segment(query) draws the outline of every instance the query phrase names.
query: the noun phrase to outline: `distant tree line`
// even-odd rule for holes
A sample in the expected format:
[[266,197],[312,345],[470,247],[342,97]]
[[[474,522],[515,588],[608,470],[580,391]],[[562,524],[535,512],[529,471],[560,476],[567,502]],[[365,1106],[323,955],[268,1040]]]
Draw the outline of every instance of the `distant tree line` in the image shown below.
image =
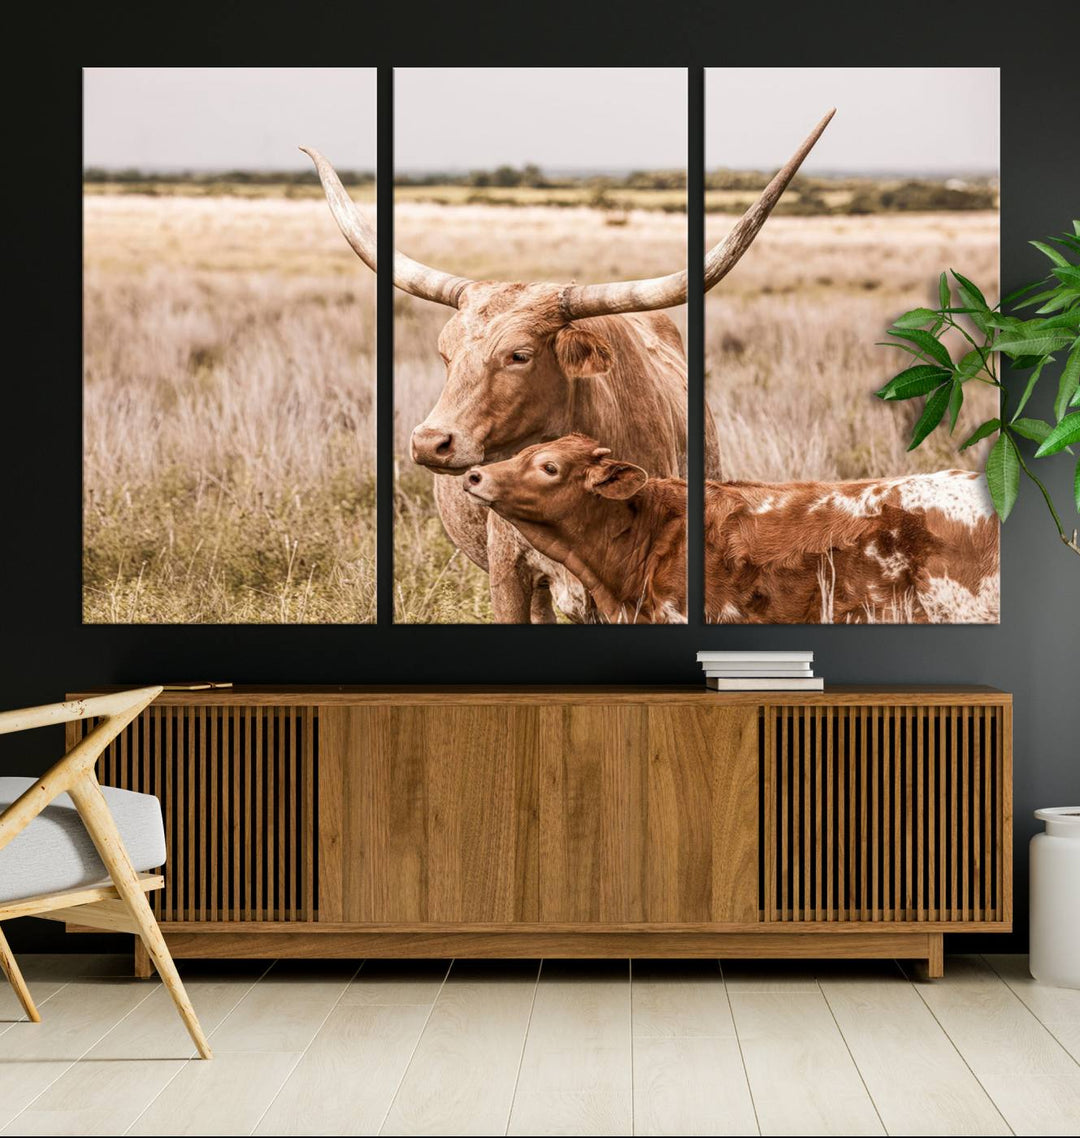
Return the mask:
[[996,190],[988,186],[971,185],[955,186],[939,182],[908,180],[896,186],[871,186],[858,188],[846,206],[846,211],[851,214],[902,211],[983,210],[994,208],[997,200]]
[[454,185],[482,189],[494,188],[498,189],[517,188],[551,189],[572,188],[661,190],[686,189],[686,171],[639,170],[620,176],[587,175],[558,177],[545,174],[537,164],[528,163],[519,167],[501,165],[492,169],[476,169],[466,173],[428,172],[421,174],[397,174],[394,183],[400,186],[445,186]]
[[[113,169],[101,167],[86,167],[83,174],[84,183],[137,184],[219,184],[224,183],[258,185],[317,185],[319,180],[314,168],[303,170],[237,170],[206,172],[184,171],[167,173],[146,171],[136,167]],[[372,171],[337,170],[343,184],[353,186],[372,184],[376,180]]]
[[[635,170],[622,175],[577,174],[551,175],[533,163],[460,172],[433,171],[420,174],[397,173],[396,186],[437,189],[452,186],[470,189],[465,202],[515,206],[527,202],[562,207],[584,204],[599,209],[624,211],[637,207],[683,213],[686,203],[669,191],[684,191],[687,183],[683,170]],[[822,177],[797,174],[777,207],[777,213],[793,215],[851,215],[912,211],[983,210],[997,208],[997,181],[990,178],[952,179],[842,176]],[[239,187],[282,186],[287,197],[319,184],[315,169],[156,173],[137,168],[115,169],[89,167],[84,170],[84,183],[119,185],[127,193],[168,193],[170,186],[190,186],[205,194],[240,192]],[[706,172],[707,212],[742,213],[750,195],[760,192],[772,177],[772,172],[719,169]],[[369,186],[376,180],[373,171],[343,170],[338,173],[345,186]],[[522,189],[577,192],[526,196],[513,193]],[[648,201],[650,191],[668,191],[669,195]]]
[[[837,177],[827,178],[796,174],[778,206],[778,213],[814,215],[827,214],[853,215],[885,212],[971,210],[983,210],[997,208],[997,180],[984,177],[961,179]],[[766,186],[773,175],[769,172],[718,169],[705,174],[705,190],[757,193]],[[724,202],[714,202],[709,205],[710,212],[736,212],[740,207]]]

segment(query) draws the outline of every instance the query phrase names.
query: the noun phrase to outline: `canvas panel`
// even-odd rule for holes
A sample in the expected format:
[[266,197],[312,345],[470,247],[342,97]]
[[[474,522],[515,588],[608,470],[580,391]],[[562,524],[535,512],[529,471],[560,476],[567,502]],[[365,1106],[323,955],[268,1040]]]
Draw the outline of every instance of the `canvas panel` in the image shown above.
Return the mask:
[[598,603],[585,570],[566,566],[566,550],[535,529],[525,534],[518,496],[525,491],[530,472],[503,464],[532,461],[542,500],[577,476],[559,454],[531,453],[529,448],[581,432],[591,440],[582,457],[601,447],[659,477],[686,473],[685,305],[678,303],[656,312],[578,318],[567,314],[561,299],[564,286],[657,277],[682,271],[686,263],[686,73],[680,69],[403,69],[395,71],[395,243],[401,251],[444,274],[474,282],[449,286],[457,307],[399,292],[395,308],[395,620],[407,623],[514,623],[685,620],[685,566],[678,567],[684,606],[652,611],[643,580],[618,604]]
[[288,68],[87,68],[84,73],[84,497],[83,620],[89,623],[367,623],[375,620],[375,282],[340,238],[303,145],[319,147],[335,159],[356,201],[374,209],[375,73],[373,69]]
[[[872,394],[913,360],[895,347],[880,347],[893,320],[910,308],[938,304],[938,274],[954,268],[996,299],[999,279],[998,151],[1000,82],[997,69],[755,68],[706,71],[706,219],[709,244],[722,240],[745,207],[819,116],[835,106],[834,116],[752,248],[735,269],[707,296],[705,315],[707,404],[720,442],[722,478],[706,490],[707,621],[736,623],[988,623],[999,619],[998,527],[981,472],[989,442],[958,450],[975,426],[997,414],[997,391],[987,385],[969,382],[955,431],[939,430],[913,451],[907,449],[924,400],[886,404]],[[967,348],[955,335],[949,343],[958,359]],[[948,128],[934,126],[940,108],[947,108]],[[761,484],[734,488],[733,480]]]

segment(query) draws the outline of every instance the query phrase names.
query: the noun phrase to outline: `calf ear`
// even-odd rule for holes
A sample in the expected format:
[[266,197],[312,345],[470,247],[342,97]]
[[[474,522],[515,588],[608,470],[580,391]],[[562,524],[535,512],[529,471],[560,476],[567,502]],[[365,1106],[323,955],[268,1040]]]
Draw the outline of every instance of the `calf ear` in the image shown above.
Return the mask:
[[575,323],[570,323],[559,330],[554,337],[554,351],[561,368],[566,375],[571,378],[596,376],[608,372],[613,362],[613,352],[610,346],[603,338]]
[[588,489],[595,494],[614,499],[627,499],[638,493],[648,480],[648,474],[643,468],[629,463],[606,461],[589,468],[586,478]]

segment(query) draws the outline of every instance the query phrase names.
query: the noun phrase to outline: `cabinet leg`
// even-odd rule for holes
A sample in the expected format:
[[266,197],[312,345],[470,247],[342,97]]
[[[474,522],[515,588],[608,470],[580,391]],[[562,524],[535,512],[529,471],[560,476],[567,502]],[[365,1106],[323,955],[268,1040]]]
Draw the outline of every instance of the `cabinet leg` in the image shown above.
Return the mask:
[[136,935],[134,950],[134,976],[139,979],[149,979],[152,974],[152,967],[149,954],[141,938]]
[[928,943],[927,975],[930,980],[944,978],[943,934],[928,934]]

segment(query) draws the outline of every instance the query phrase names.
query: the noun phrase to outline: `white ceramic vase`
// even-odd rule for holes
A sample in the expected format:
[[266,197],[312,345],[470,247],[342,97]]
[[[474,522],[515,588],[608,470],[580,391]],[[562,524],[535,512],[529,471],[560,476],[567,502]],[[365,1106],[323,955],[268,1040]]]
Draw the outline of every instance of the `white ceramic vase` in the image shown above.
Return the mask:
[[1046,824],[1045,832],[1034,836],[1030,845],[1030,970],[1033,977],[1043,983],[1057,987],[1080,988],[1080,806],[1036,810],[1035,817]]

